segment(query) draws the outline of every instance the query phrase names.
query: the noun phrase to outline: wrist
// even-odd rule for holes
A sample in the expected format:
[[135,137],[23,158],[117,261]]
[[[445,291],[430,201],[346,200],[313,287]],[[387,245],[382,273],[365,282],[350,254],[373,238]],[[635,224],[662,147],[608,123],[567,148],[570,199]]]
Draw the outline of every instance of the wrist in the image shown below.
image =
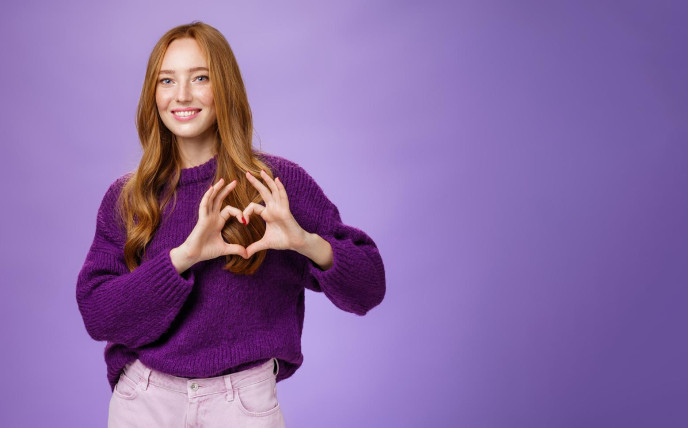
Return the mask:
[[299,253],[303,255],[307,255],[308,249],[312,244],[314,234],[310,233],[303,229],[301,231],[298,235],[298,239],[293,243],[290,249]]
[[174,248],[170,250],[170,257],[174,266],[180,274],[188,269],[192,266],[197,262],[195,258],[189,253],[186,247],[183,244],[178,247]]
[[333,264],[333,251],[330,243],[319,235],[315,233],[311,233],[305,232],[303,244],[300,248],[294,250],[310,259],[313,262],[322,270],[328,270]]

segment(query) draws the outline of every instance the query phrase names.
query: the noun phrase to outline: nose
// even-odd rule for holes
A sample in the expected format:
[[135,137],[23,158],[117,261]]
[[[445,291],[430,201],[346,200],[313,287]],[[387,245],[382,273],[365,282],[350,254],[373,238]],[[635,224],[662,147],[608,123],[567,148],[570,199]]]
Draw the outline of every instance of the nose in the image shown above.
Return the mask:
[[190,84],[187,82],[183,82],[179,84],[176,96],[177,101],[180,102],[187,102],[191,101],[192,98]]

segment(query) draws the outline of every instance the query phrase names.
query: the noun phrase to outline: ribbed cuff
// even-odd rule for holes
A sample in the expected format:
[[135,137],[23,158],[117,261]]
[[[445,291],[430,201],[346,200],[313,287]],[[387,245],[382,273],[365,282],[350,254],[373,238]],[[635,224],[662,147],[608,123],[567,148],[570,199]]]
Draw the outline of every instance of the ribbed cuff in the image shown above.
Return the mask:
[[[130,273],[120,258],[105,252],[91,252],[88,257],[81,291],[80,308],[89,332],[94,339],[119,343],[131,348],[142,346],[155,340],[169,327],[192,290],[194,282],[194,272],[190,271],[187,278],[179,275],[173,265],[168,251],[163,251],[144,261]],[[122,274],[116,275],[106,274],[111,278],[106,281],[101,277],[103,271]],[[97,286],[106,282],[108,286]]]
[[308,259],[308,273],[315,279],[326,296],[340,309],[360,315],[364,315],[367,311],[377,304],[375,293],[378,287],[376,283],[377,276],[365,251],[348,240],[339,240],[330,235],[321,235],[331,246],[333,254],[333,265],[327,270],[323,272],[312,260]]
[[314,262],[309,259],[309,273],[321,284],[336,283],[345,280],[344,273],[354,267],[346,257],[346,253],[343,247],[343,243],[332,236],[328,235],[319,235],[331,245],[333,256],[333,263],[331,267],[324,271]]
[[193,286],[195,278],[193,270],[189,269],[183,275],[178,273],[172,262],[170,254],[170,250],[163,250],[152,258],[140,265],[137,269],[144,269],[140,274],[149,279],[151,286],[151,294],[158,296],[162,299],[174,305],[185,299]]

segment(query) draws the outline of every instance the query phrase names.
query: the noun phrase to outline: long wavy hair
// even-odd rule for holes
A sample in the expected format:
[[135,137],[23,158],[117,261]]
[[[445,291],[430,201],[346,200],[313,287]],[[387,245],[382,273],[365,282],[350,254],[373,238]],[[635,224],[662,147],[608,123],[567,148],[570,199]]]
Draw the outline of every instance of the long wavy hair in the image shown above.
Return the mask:
[[[126,241],[124,247],[124,259],[130,272],[138,266],[145,255],[146,246],[152,239],[161,219],[161,212],[173,196],[176,204],[176,189],[181,173],[182,164],[175,136],[163,123],[159,115],[156,102],[156,90],[159,72],[166,50],[172,41],[182,38],[194,38],[207,58],[217,118],[215,125],[216,139],[217,167],[213,184],[223,176],[226,184],[237,178],[237,184],[222,203],[222,208],[229,204],[243,210],[250,202],[262,203],[262,199],[257,190],[245,179],[244,171],[251,171],[256,177],[263,168],[272,178],[272,170],[255,155],[262,152],[252,149],[253,122],[245,88],[236,59],[225,37],[216,28],[195,20],[190,24],[177,26],[164,34],[154,47],[149,59],[137,110],[136,123],[143,152],[139,166],[123,187],[118,201],[122,220],[126,228]],[[264,221],[251,221],[247,227],[229,219],[221,233],[226,242],[239,244],[245,247],[261,238],[265,231]],[[239,274],[253,274],[258,268],[267,254],[263,249],[246,260],[237,255],[227,255],[223,269]]]

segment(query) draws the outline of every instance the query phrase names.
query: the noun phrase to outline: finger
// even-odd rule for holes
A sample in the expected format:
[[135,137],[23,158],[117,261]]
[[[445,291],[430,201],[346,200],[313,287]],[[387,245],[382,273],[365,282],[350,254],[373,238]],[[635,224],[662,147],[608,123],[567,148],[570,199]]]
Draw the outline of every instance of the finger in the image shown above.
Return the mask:
[[221,208],[222,203],[231,190],[235,188],[236,184],[236,180],[233,180],[233,181],[223,188],[221,192],[217,195],[215,202],[213,205],[213,211],[217,211]]
[[270,191],[256,178],[252,175],[250,171],[246,171],[246,175],[249,181],[259,192],[259,193],[267,205],[268,201],[272,201],[272,197]]
[[277,200],[279,196],[279,193],[274,181],[264,170],[261,170],[261,177],[264,179],[271,191],[273,199]]
[[285,188],[281,180],[280,180],[278,176],[275,180],[275,182],[279,191],[279,195],[282,202],[288,202],[288,196]]
[[208,215],[208,207],[211,196],[215,188],[211,185],[205,193],[199,205],[199,217],[203,215],[206,216]]
[[210,194],[209,194],[206,206],[206,215],[210,215],[211,211],[214,206],[214,204],[218,190],[224,181],[224,179],[220,178],[216,184],[212,185],[210,190],[211,190]]
[[247,258],[260,251],[269,249],[269,247],[267,243],[262,239],[260,240],[255,242],[250,245],[246,248]]
[[243,215],[243,212],[237,208],[230,205],[228,205],[224,207],[220,213],[221,217],[226,221],[228,220],[230,216],[236,217],[240,222]]
[[225,253],[225,255],[231,254],[235,254],[240,256],[246,259],[248,258],[246,248],[240,245],[236,244],[228,244],[224,247],[226,248]]
[[255,212],[257,215],[261,215],[265,208],[265,206],[258,204],[254,202],[252,202],[244,209],[243,213],[243,217],[247,223],[245,223],[247,226],[250,218],[250,215]]

